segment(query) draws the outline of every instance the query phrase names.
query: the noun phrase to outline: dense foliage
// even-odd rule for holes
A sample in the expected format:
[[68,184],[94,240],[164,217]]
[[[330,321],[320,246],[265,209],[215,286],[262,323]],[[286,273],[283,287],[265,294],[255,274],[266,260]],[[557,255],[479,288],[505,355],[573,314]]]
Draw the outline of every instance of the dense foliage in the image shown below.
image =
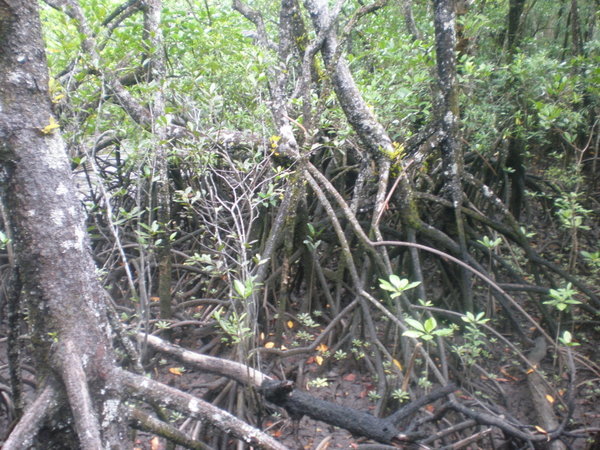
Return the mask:
[[[195,349],[225,356],[269,372],[278,362],[282,373],[317,391],[328,384],[326,371],[363,373],[373,381],[368,396],[379,416],[449,380],[459,381],[464,392],[498,414],[507,394],[495,379],[528,367],[521,359],[539,334],[549,344],[545,368],[552,395],[575,386],[558,375],[573,353],[585,380],[600,375],[597,358],[600,269],[599,233],[600,49],[597,0],[559,1],[478,0],[456,2],[457,69],[460,205],[453,195],[439,127],[447,115],[436,62],[436,41],[432,2],[392,2],[362,16],[360,0],[343,1],[337,21],[338,52],[332,63],[319,55],[305,59],[305,51],[317,38],[308,9],[299,10],[304,34],[293,34],[286,48],[279,2],[260,0],[246,2],[261,19],[244,14],[239,2],[164,0],[160,48],[151,48],[138,3],[95,0],[81,2],[90,35],[63,9],[43,6],[42,15],[50,69],[52,101],[86,211],[99,276],[127,327],[179,339],[195,336]],[[362,98],[391,141],[390,148],[370,149],[341,103],[333,69],[339,60],[346,61]],[[237,397],[212,394],[223,406],[251,420],[252,397],[241,389]],[[116,79],[136,103],[150,110],[148,121],[140,120],[113,86]],[[286,152],[285,123],[292,127],[298,153]],[[585,383],[573,394],[584,399],[600,395]],[[578,414],[568,426],[573,430],[592,425]],[[152,71],[153,57],[164,60],[164,71]],[[518,3],[522,5],[515,26],[508,17]],[[168,175],[168,206],[159,192]],[[571,403],[561,400],[572,419]],[[165,105],[156,109],[158,91]],[[304,375],[305,364],[315,368]]]

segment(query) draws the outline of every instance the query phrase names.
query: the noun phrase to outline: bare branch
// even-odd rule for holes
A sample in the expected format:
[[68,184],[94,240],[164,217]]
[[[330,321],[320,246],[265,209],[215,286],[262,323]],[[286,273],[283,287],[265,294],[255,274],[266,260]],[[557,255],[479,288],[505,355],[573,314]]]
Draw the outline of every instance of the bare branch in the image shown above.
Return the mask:
[[25,412],[2,446],[3,450],[23,450],[31,448],[34,440],[43,423],[56,412],[58,405],[59,394],[54,385],[48,383],[39,394],[34,401],[25,411]]
[[197,450],[211,450],[213,448],[197,440],[191,438],[175,427],[154,417],[147,413],[137,408],[130,408],[131,425],[134,427],[166,438],[170,441],[190,449]]
[[69,339],[61,343],[62,347],[58,353],[61,361],[60,365],[62,381],[63,380],[75,422],[75,426],[82,448],[91,449],[99,449],[103,448],[100,433],[100,427],[88,386],[85,372],[83,368],[81,360],[75,348]]
[[214,426],[242,440],[251,445],[259,446],[263,448],[277,450],[286,450],[286,447],[261,431],[249,425],[227,412],[191,395],[185,393],[148,378],[117,369],[113,375],[122,381],[125,389],[134,397],[144,401],[152,401],[199,419],[206,420]]
[[[181,362],[202,368],[205,371],[225,376],[245,385],[257,387],[261,386],[265,380],[272,380],[272,378],[246,365],[233,361],[201,354],[187,350],[181,347],[172,344],[156,336],[148,335],[147,340],[148,345],[154,349],[168,354]],[[138,337],[142,340],[145,335],[139,332]]]

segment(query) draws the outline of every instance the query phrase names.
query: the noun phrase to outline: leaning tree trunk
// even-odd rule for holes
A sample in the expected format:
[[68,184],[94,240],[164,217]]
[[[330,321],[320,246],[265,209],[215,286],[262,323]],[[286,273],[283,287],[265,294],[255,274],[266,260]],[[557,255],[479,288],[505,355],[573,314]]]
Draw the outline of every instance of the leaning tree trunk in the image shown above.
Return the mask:
[[103,300],[97,293],[102,292],[95,277],[95,268],[89,253],[81,207],[73,193],[75,189],[63,144],[53,116],[49,99],[47,68],[36,1],[8,0],[0,3],[0,151],[3,191],[9,215],[22,287],[22,297],[28,312],[31,339],[35,352],[39,386],[63,386],[71,408],[75,426],[82,448],[100,448],[102,440],[116,444],[126,440],[121,401],[115,380],[109,376],[109,369],[115,365]]

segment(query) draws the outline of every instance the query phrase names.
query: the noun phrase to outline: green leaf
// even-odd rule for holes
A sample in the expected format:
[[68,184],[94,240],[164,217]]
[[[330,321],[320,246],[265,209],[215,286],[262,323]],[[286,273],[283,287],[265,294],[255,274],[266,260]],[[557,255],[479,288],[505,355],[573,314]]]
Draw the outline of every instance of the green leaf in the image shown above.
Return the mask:
[[437,336],[445,337],[446,336],[450,336],[453,334],[453,330],[449,328],[441,328],[441,329],[433,331],[433,335],[434,334]]
[[461,317],[461,320],[468,323],[473,323],[475,320],[475,318],[471,312],[467,312],[464,316]]
[[403,336],[414,338],[420,338],[424,334],[415,330],[408,330],[402,333]]
[[235,291],[240,297],[245,298],[245,285],[239,280],[235,279],[233,283],[234,289]]
[[394,292],[395,290],[394,286],[393,286],[387,281],[383,279],[379,279],[380,283],[380,288],[384,290]]
[[434,317],[430,317],[432,318],[427,319],[424,324],[424,328],[427,333],[431,333],[437,326],[437,323]]
[[413,328],[419,331],[424,332],[425,332],[425,329],[422,323],[412,318],[406,318],[405,320],[408,325]]
[[422,283],[420,281],[416,281],[408,284],[404,289],[404,290],[408,290],[413,288],[416,287]]
[[392,274],[389,278],[390,283],[391,283],[396,290],[402,290],[408,284],[408,280],[404,279],[400,279],[400,277],[396,275]]

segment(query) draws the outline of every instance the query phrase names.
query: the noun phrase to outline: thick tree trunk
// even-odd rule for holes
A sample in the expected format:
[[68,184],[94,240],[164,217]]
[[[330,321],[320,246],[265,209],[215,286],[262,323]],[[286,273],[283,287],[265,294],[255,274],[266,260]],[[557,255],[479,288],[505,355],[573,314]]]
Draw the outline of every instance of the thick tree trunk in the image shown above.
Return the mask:
[[119,446],[127,442],[121,400],[115,393],[120,389],[109,373],[114,362],[101,287],[94,276],[95,268],[89,253],[81,207],[74,195],[75,189],[63,144],[49,102],[47,69],[36,1],[9,0],[0,4],[0,162],[3,176],[2,183],[13,235],[23,294],[28,314],[31,337],[40,386],[50,385],[57,377],[62,382],[71,406],[75,426],[82,446],[89,448],[100,448],[102,439]]
[[[36,1],[0,0],[0,167],[3,201],[7,206],[8,226],[12,232],[25,305],[28,314],[30,335],[38,377],[38,396],[28,407],[4,443],[3,449],[22,449],[35,445],[39,431],[49,422],[51,432],[56,433],[58,421],[72,425],[76,432],[76,439],[67,434],[59,441],[64,448],[101,449],[130,449],[128,429],[131,406],[124,403],[131,397],[154,404],[164,404],[185,414],[204,420],[251,445],[282,450],[283,446],[268,436],[231,415],[199,399],[138,375],[123,371],[115,361],[104,291],[95,277],[96,270],[89,251],[82,209],[77,199],[65,149],[49,100],[47,68]],[[49,445],[47,436],[40,444],[43,449]]]

